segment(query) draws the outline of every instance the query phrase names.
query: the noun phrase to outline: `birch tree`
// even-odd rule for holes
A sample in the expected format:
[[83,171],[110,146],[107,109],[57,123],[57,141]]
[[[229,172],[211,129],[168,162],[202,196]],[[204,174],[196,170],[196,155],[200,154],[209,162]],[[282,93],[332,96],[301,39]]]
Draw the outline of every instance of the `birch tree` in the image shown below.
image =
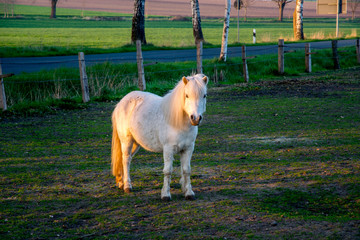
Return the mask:
[[199,6],[198,0],[191,0],[192,18],[193,30],[193,34],[195,39],[195,43],[197,43],[204,40],[201,25],[201,20]]
[[229,25],[230,17],[231,4],[231,0],[225,0],[225,10],[224,25],[223,29],[222,42],[220,55],[219,60],[222,61],[226,61],[227,54],[228,36]]
[[304,40],[303,27],[303,6],[304,0],[296,0],[296,5],[295,10],[293,16],[293,22],[294,34],[294,38],[297,40]]
[[132,20],[132,29],[131,42],[136,44],[136,40],[141,40],[142,44],[146,44],[145,31],[145,18],[144,14],[145,8],[145,0],[134,0],[134,14]]

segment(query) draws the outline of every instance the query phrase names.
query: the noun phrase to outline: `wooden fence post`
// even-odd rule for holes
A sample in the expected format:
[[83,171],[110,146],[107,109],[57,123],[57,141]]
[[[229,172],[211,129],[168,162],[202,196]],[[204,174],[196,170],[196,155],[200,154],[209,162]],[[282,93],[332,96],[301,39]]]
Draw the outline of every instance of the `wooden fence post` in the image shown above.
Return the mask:
[[225,79],[225,75],[223,70],[220,70],[219,79],[219,81],[224,81]]
[[136,54],[137,59],[138,75],[138,86],[141,91],[144,91],[146,88],[145,76],[144,69],[142,53],[141,44],[141,40],[136,40],[136,44],[137,56]]
[[245,82],[248,83],[249,81],[249,77],[247,64],[246,59],[246,47],[244,44],[242,47],[242,53],[243,69],[243,73]]
[[[2,76],[0,79],[0,107],[3,111],[7,110],[7,105],[5,91],[4,82]],[[0,75],[2,75],[2,70],[1,61],[0,64]]]
[[337,45],[338,41],[336,40],[332,40],[332,49],[333,59],[334,65],[334,69],[340,69],[339,56],[338,57]]
[[285,73],[284,72],[284,39],[279,39],[278,44],[278,72],[281,74]]
[[203,41],[198,41],[196,42],[197,52],[197,73],[199,74],[203,72],[202,69],[202,64],[203,48]]
[[216,83],[217,85],[218,81],[218,72],[216,64],[214,66],[214,83]]
[[312,71],[311,60],[311,54],[310,43],[306,43],[305,46],[305,69],[306,67],[305,71],[309,73],[313,72]]
[[88,80],[86,72],[86,68],[84,54],[83,52],[79,52],[78,55],[79,64],[80,78],[81,85],[82,91],[82,99],[84,103],[90,101],[89,92]]
[[356,50],[357,58],[357,62],[360,63],[360,40],[359,37],[356,41]]

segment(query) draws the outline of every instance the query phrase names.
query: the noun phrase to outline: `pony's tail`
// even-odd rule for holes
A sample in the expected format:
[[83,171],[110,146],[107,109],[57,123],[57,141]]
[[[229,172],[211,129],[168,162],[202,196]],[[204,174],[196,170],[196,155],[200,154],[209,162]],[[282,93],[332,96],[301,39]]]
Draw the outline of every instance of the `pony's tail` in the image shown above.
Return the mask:
[[113,115],[113,131],[112,138],[111,157],[111,169],[112,173],[116,178],[116,184],[119,186],[123,185],[122,184],[122,175],[123,169],[122,158],[121,143],[119,138],[115,120],[115,119]]

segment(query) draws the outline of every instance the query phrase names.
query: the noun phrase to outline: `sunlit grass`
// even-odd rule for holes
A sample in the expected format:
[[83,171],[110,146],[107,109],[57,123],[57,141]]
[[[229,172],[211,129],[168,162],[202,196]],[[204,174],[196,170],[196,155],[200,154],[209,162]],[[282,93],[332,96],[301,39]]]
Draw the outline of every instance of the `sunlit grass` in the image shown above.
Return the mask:
[[[129,51],[128,45],[131,41],[131,15],[127,14],[85,11],[83,16],[93,17],[97,16],[106,17],[112,17],[117,16],[122,18],[118,21],[96,21],[83,19],[81,10],[58,8],[56,20],[48,18],[50,8],[30,6],[20,6],[15,8],[15,14],[22,16],[17,18],[0,19],[1,32],[0,37],[0,55],[3,57],[55,55],[63,55],[76,54],[80,51],[91,53],[118,52]],[[170,17],[152,16],[147,16],[145,27],[146,38],[152,49],[159,48],[194,48],[194,41],[191,21],[169,21]],[[273,19],[250,19],[246,22],[241,22],[239,32],[239,42],[236,19],[231,19],[230,24],[228,41],[229,45],[252,44],[252,31],[256,28],[257,42],[262,44],[277,43],[279,38],[283,38],[287,41],[293,41],[292,20],[278,22]],[[304,19],[304,33],[307,39],[320,40],[334,38],[335,31],[333,19]],[[223,19],[204,19],[202,24],[206,47],[219,47],[221,43],[223,27]],[[340,24],[341,37],[356,38],[359,31],[358,22],[341,19]],[[134,46],[130,49],[134,51]]]
[[[55,70],[43,71],[37,73],[19,74],[5,80],[5,86],[9,113],[19,114],[46,113],[59,108],[68,109],[85,107],[81,104],[81,92],[78,69],[60,68]],[[124,64],[107,63],[87,67],[87,74],[89,81],[90,98],[95,101],[106,101],[117,100],[130,91],[137,89],[137,65],[132,63]],[[179,79],[179,76],[187,76],[193,72],[197,64],[193,61],[186,62],[166,63],[156,63],[145,67],[145,77],[148,91],[163,95],[169,91]],[[210,85],[220,86],[230,84],[240,84],[244,83],[242,72],[241,58],[230,58],[226,63],[213,59],[203,61],[204,73],[212,79]],[[248,61],[249,74],[251,83],[235,89],[239,93],[254,90],[264,91],[257,83],[259,81],[267,81],[269,85],[276,84],[273,80],[280,77],[277,68],[277,55],[264,55]],[[285,73],[281,77],[298,77],[304,75],[305,64],[299,64],[299,60],[304,61],[304,51],[298,49],[295,53],[286,53]],[[332,50],[313,50],[317,52],[312,56],[312,67],[314,72],[328,71],[333,69]],[[351,68],[358,65],[355,55],[355,46],[339,49],[340,57],[340,64],[342,68]],[[313,93],[321,96],[337,96],[337,91],[325,92]],[[316,89],[309,89],[309,86],[305,85],[299,90],[304,91],[312,90],[316,92]],[[323,77],[325,78],[316,80],[320,82],[327,78],[331,78],[332,72]],[[298,93],[289,91],[289,95]],[[290,119],[284,124],[291,124]]]
[[[283,77],[276,73],[276,55],[249,60],[250,83],[244,84],[241,75],[240,58],[230,60],[226,65],[214,60],[205,61],[204,70],[213,82],[215,74],[215,66],[224,72],[225,78],[209,85],[207,111],[200,127],[192,162],[192,183],[197,199],[193,201],[185,201],[179,185],[180,165],[178,156],[176,156],[171,187],[172,202],[163,203],[160,199],[163,176],[162,172],[163,164],[162,155],[140,150],[133,160],[131,170],[134,192],[128,195],[115,188],[114,179],[110,173],[111,113],[119,98],[136,87],[136,65],[103,64],[87,68],[93,99],[99,99],[86,105],[80,103],[78,70],[65,69],[38,73],[34,76],[21,75],[13,77],[12,81],[30,81],[29,87],[24,83],[5,84],[8,96],[15,96],[11,102],[25,101],[15,112],[32,117],[1,114],[0,143],[0,214],[1,236],[6,239],[56,239],[60,238],[107,239],[283,239],[355,239],[359,236],[360,182],[360,125],[360,96],[359,73],[353,48],[342,54],[342,67],[348,70],[328,71],[332,68],[331,51],[318,51],[313,60],[315,75],[304,75],[299,59],[303,59],[303,52],[288,54]],[[194,61],[180,64],[159,64],[146,67],[148,91],[163,95],[184,75],[188,75],[195,66]],[[27,102],[30,95],[39,99],[50,98],[48,106],[37,102]],[[34,80],[70,79],[75,81],[43,83],[34,84]],[[181,42],[181,35],[178,45],[187,46],[187,41]],[[205,31],[216,36],[218,31]],[[44,86],[45,92],[35,92]],[[207,22],[212,27],[219,23]],[[183,36],[192,35],[184,31]],[[20,90],[26,90],[23,96]]]
[[360,146],[359,137],[359,79],[357,70],[349,70],[334,74],[303,77],[296,82],[279,79],[275,80],[279,85],[269,85],[265,82],[258,83],[257,88],[238,85],[209,89],[207,111],[200,129],[192,162],[192,184],[198,200],[186,202],[179,186],[180,166],[178,155],[175,160],[171,188],[173,200],[164,204],[160,199],[163,163],[162,154],[150,153],[142,150],[134,157],[131,170],[134,192],[127,195],[115,188],[114,180],[110,173],[111,113],[116,102],[102,103],[93,103],[85,109],[58,112],[50,116],[9,119],[2,121],[0,161],[0,175],[2,184],[0,213],[3,220],[4,237],[13,238],[69,238],[73,237],[120,238],[171,238],[176,231],[176,238],[224,238],[302,238],[347,236],[355,239],[358,234],[360,165],[358,159]]

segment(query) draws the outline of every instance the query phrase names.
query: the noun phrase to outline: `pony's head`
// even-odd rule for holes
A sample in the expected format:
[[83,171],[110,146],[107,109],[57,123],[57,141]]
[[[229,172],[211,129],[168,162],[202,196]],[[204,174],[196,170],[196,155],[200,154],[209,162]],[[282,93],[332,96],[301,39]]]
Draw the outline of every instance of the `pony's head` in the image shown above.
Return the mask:
[[188,78],[184,77],[182,79],[184,86],[184,90],[185,100],[183,108],[184,111],[188,117],[192,126],[198,126],[204,116],[202,116],[206,109],[206,104],[207,90],[206,86],[208,81],[207,77],[201,74],[196,75]]
[[198,74],[196,75],[182,78],[174,89],[164,97],[163,104],[162,103],[165,117],[169,124],[177,128],[181,128],[185,126],[190,123],[191,125],[195,126],[199,125],[204,116],[202,116],[206,109],[206,99],[208,78],[202,74]]

